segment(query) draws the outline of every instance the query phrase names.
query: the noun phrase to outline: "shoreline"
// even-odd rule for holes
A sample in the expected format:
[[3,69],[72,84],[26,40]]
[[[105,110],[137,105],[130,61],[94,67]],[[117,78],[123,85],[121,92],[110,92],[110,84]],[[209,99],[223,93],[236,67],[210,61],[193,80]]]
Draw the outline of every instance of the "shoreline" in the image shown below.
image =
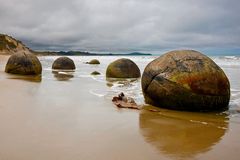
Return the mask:
[[[60,160],[73,159],[88,159],[92,160],[121,159],[130,160],[134,159],[143,160],[154,160],[161,159],[165,160],[180,159],[226,159],[237,160],[240,156],[237,151],[240,147],[240,142],[238,134],[240,131],[240,117],[235,106],[230,106],[230,111],[218,113],[200,113],[184,112],[162,109],[158,112],[141,111],[125,109],[119,109],[112,103],[111,99],[121,91],[134,98],[141,101],[142,97],[140,87],[140,81],[125,84],[116,82],[110,82],[106,81],[104,73],[109,61],[119,57],[98,57],[102,64],[94,66],[87,65],[81,62],[91,59],[86,56],[81,58],[77,57],[73,57],[78,69],[73,73],[73,77],[65,80],[59,79],[52,72],[51,65],[55,58],[50,56],[46,56],[40,57],[43,67],[42,78],[42,82],[34,82],[28,79],[14,79],[14,77],[4,72],[4,66],[8,56],[0,56],[0,86],[1,90],[0,95],[2,99],[0,106],[0,150],[1,158],[15,160],[19,159],[30,160],[34,159],[39,160],[43,159],[48,160],[56,159]],[[238,69],[230,70],[227,67],[227,73],[229,76],[234,88],[240,90],[238,81],[240,73]],[[141,71],[152,58],[147,58],[131,57],[140,67]],[[89,74],[94,70],[97,70],[104,74],[95,77]],[[235,99],[238,100],[240,93],[236,91]]]

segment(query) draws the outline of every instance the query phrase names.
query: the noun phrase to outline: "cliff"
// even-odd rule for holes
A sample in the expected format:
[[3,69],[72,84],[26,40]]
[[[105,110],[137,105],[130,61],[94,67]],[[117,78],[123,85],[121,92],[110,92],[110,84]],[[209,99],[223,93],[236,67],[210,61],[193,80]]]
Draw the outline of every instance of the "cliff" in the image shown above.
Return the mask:
[[10,36],[2,34],[0,34],[0,55],[10,55],[15,53],[22,52],[28,53],[32,51],[27,47],[20,41],[17,40]]

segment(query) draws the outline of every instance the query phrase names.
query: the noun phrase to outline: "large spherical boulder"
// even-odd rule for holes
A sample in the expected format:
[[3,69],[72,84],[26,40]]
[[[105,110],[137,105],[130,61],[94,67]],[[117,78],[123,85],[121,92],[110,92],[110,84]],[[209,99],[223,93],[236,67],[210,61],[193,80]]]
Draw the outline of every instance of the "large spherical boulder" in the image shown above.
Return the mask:
[[93,59],[89,62],[87,63],[89,64],[100,64],[99,60],[95,59]]
[[148,64],[144,71],[142,78],[142,88],[146,104],[147,103],[156,106],[171,109],[181,110],[200,111],[208,111],[219,110],[227,108],[229,103],[230,95],[230,86],[229,81],[227,77],[221,68],[209,58],[199,52],[191,50],[182,50],[178,51],[172,51],[165,54],[156,59]]
[[5,67],[5,72],[13,74],[26,75],[37,75],[41,74],[42,70],[42,66],[39,60],[34,54],[30,53],[26,53],[22,52],[23,53],[16,53],[14,54],[9,58],[7,63]]
[[134,62],[129,59],[123,58],[121,58],[109,64],[106,71],[106,77],[109,78],[139,78],[141,76],[140,71],[138,67]]
[[73,60],[67,57],[61,57],[57,58],[54,62],[52,66],[52,69],[67,70],[74,70],[76,68]]

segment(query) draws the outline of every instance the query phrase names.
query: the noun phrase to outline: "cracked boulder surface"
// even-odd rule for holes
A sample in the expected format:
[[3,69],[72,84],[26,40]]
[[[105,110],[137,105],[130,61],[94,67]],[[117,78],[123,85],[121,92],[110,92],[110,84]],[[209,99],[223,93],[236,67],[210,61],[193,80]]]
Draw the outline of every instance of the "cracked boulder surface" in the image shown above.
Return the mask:
[[54,62],[52,66],[52,69],[67,70],[75,70],[76,66],[75,68],[75,64],[73,60],[67,57],[61,57],[57,58]]
[[142,76],[142,88],[144,97],[146,103],[159,107],[177,110],[200,111],[213,111],[226,109],[228,107],[230,96],[230,85],[229,81],[227,77],[221,68],[214,62],[209,58],[199,52],[192,50],[180,50],[176,51],[172,51],[165,54],[154,60],[147,65]]
[[138,67],[132,60],[124,58],[121,58],[109,64],[106,71],[106,77],[109,78],[139,78],[141,76],[140,69]]
[[26,75],[38,75],[42,73],[42,66],[39,60],[35,55],[31,53],[26,53],[22,52],[20,53],[16,53],[11,56],[10,57],[5,67],[5,72],[13,74]]

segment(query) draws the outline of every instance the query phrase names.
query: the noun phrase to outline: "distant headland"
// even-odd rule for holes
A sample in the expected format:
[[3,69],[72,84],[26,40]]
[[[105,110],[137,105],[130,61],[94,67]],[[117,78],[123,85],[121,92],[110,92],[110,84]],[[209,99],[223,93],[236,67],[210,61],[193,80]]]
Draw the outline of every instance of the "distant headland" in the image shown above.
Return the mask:
[[36,55],[41,56],[82,56],[151,56],[152,54],[147,53],[135,52],[123,54],[104,53],[93,53],[85,51],[35,51],[29,48],[24,44],[20,41],[8,35],[4,34],[0,34],[0,55],[9,55],[20,52],[30,52]]
[[47,52],[41,51],[42,52],[37,51],[33,51],[34,54],[37,55],[43,56],[47,55],[50,56],[59,55],[68,56],[66,55],[73,56],[151,56],[152,54],[147,53],[135,52],[123,54],[103,53],[95,53],[80,51],[63,51],[55,52],[45,51]]

